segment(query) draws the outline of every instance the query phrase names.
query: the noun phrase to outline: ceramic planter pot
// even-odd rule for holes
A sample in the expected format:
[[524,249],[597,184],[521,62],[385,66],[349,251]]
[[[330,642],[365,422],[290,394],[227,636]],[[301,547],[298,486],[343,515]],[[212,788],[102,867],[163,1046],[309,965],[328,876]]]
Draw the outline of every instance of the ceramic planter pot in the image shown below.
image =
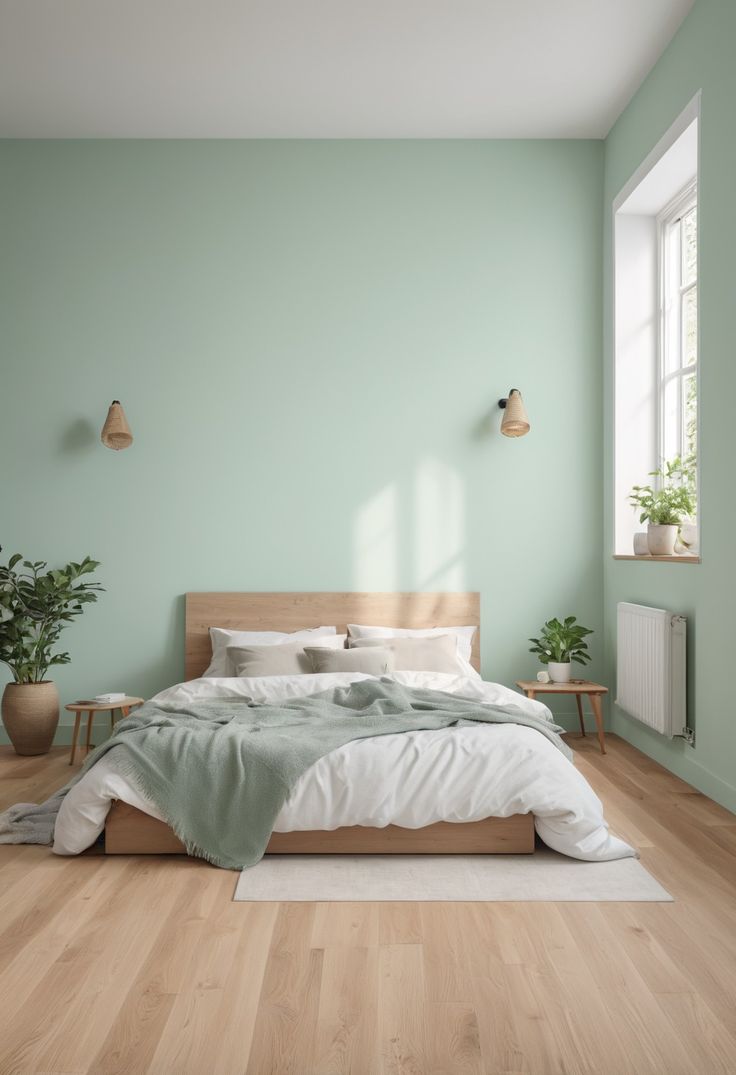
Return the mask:
[[698,552],[698,531],[697,524],[687,521],[681,525],[679,535],[679,540],[685,548],[685,551],[694,554]]
[[639,532],[634,534],[633,543],[634,554],[639,556],[644,555],[649,555],[648,537],[646,532]]
[[571,662],[566,662],[562,663],[549,661],[547,667],[552,683],[569,683],[571,676]]
[[7,683],[2,698],[2,720],[15,751],[20,755],[37,755],[47,753],[51,747],[59,720],[59,699],[55,683],[50,680],[39,683],[25,684]]
[[657,556],[669,556],[674,555],[674,548],[678,533],[678,526],[674,525],[655,525],[649,524],[647,531],[647,540],[650,555]]

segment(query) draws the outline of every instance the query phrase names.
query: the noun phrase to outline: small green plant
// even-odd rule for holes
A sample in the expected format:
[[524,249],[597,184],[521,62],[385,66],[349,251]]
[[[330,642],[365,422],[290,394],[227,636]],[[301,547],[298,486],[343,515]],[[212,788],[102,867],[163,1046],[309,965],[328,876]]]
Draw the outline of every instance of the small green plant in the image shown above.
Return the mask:
[[677,457],[657,470],[649,473],[650,477],[657,479],[658,488],[648,485],[642,486],[634,485],[629,499],[633,507],[640,510],[639,523],[647,522],[653,525],[674,525],[679,527],[685,517],[694,515],[696,507],[695,455],[684,458]]
[[69,653],[52,653],[65,626],[82,613],[84,605],[96,601],[102,586],[79,579],[95,571],[100,564],[86,556],[80,563],[71,562],[59,570],[46,570],[48,564],[43,561],[30,562],[15,553],[5,566],[0,565],[0,661],[9,667],[16,683],[37,683],[43,681],[50,666],[70,663]]
[[550,662],[565,663],[572,661],[583,665],[590,661],[587,644],[584,640],[586,636],[592,634],[592,630],[577,624],[576,616],[568,616],[563,622],[554,617],[544,624],[539,638],[529,638],[533,644],[529,651],[537,654],[541,663],[546,665]]

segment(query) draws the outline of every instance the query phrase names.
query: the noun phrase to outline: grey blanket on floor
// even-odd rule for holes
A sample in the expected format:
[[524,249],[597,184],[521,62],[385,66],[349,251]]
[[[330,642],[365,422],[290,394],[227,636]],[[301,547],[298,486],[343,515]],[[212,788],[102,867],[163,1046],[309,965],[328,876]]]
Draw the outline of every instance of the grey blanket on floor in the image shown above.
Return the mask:
[[[518,706],[485,704],[437,691],[404,687],[388,679],[370,679],[278,704],[256,703],[247,698],[199,702],[174,708],[149,702],[116,726],[114,734],[91,755],[77,780],[106,753],[115,750],[114,765],[154,803],[190,852],[226,869],[241,869],[259,862],[269,841],[276,818],[296,781],[318,759],[352,740],[411,731],[445,728],[467,722],[512,723],[536,729],[569,758],[572,754],[559,737],[560,728],[543,719],[521,712]],[[64,795],[74,781],[41,806],[19,804],[0,816],[0,842],[51,842],[53,822]]]

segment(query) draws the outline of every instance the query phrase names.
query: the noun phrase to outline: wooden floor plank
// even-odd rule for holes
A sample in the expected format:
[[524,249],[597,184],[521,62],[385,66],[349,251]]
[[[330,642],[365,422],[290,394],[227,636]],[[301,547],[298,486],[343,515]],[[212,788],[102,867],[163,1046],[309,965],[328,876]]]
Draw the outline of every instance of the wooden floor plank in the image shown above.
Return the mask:
[[435,1004],[459,1004],[470,1005],[472,1001],[472,986],[464,938],[466,922],[461,910],[453,904],[437,902],[421,905],[421,929],[428,1002]]
[[[587,963],[601,993],[607,999],[617,1032],[625,1047],[627,1054],[634,1059],[637,1075],[659,1075],[663,1072],[681,1072],[685,1075],[696,1075],[683,1058],[681,1050],[672,1033],[670,1024],[659,1005],[657,996],[649,990],[637,967],[623,948],[615,931],[608,924],[602,912],[602,904],[567,904],[560,906],[560,912],[566,919],[568,927],[578,940],[581,953]],[[616,1075],[616,1068],[601,1048],[602,1071],[609,1075]]]
[[[242,945],[241,927],[246,920],[252,931],[260,921],[250,908],[242,908],[231,902],[222,904],[222,892],[216,901],[208,900],[203,915],[199,936],[188,950],[198,955],[186,968],[179,988],[150,1065],[151,1072],[164,1071],[168,1065],[174,1071],[192,1074],[211,1070],[219,1055],[223,1036],[228,1028],[227,1012],[233,999],[230,989],[233,984],[237,958],[254,954]],[[243,1044],[245,1054],[250,1041],[252,1019],[248,1035]],[[231,1017],[239,1023],[241,1012],[231,1011]],[[242,1052],[240,1059],[244,1066],[245,1058]]]
[[314,1054],[314,1070],[324,1075],[342,1075],[345,1071],[357,1075],[378,1075],[382,1068],[380,1052],[378,1048],[378,946],[360,947],[337,945],[324,949]]
[[126,1071],[127,1058],[134,1053],[142,1071],[147,1068],[159,1042],[177,996],[190,980],[199,960],[198,951],[209,922],[211,885],[205,871],[188,871],[186,878],[178,871],[169,880],[175,898],[169,914],[157,932],[154,943],[127,992],[93,1057],[90,1069],[105,1075]]
[[[734,1071],[736,1017],[736,818],[612,735],[607,756],[598,754],[593,738],[570,738],[581,771],[601,796],[613,829],[639,846],[644,864],[676,897],[671,904],[407,903],[233,904],[236,875],[184,858],[57,858],[46,847],[0,846],[0,1072],[4,1075],[123,1075],[244,1075],[463,1075],[713,1075]],[[5,746],[0,749],[0,809],[15,800],[38,801],[69,779],[68,749],[56,747],[48,756],[21,759]]]
[[[7,1032],[2,1035],[0,1046],[0,1071],[27,1070],[31,1071],[78,1070],[84,1064],[73,1058],[78,1044],[76,1033],[84,1023],[84,1011],[90,994],[94,992],[100,972],[106,979],[110,967],[118,965],[124,954],[136,959],[139,952],[145,955],[147,941],[151,939],[138,910],[128,901],[135,882],[145,874],[144,864],[130,861],[118,885],[119,903],[105,897],[95,898],[91,907],[84,909],[76,928],[61,953],[52,962],[22,1006],[15,1011]],[[41,1061],[49,1052],[54,1058],[48,1062]]]
[[429,1040],[428,1045],[428,1065],[425,1070],[431,1075],[480,1075],[487,1070],[484,1066],[477,1013],[472,1005],[455,1003],[429,1003],[428,1010]]
[[533,985],[539,996],[540,1003],[552,1016],[561,1050],[566,1058],[566,1070],[586,1072],[595,1069],[603,1053],[610,1067],[623,1075],[636,1075],[639,1069],[629,1051],[621,1042],[609,1009],[608,996],[599,989],[584,958],[578,938],[568,927],[557,906],[546,908],[545,929],[540,932],[534,903],[519,904],[519,929],[525,932],[536,949],[533,966],[539,968],[533,977]]
[[226,985],[218,1023],[204,1038],[212,1047],[212,1055],[209,1069],[213,1075],[224,1075],[244,1071],[251,1050],[260,997],[260,986],[266,972],[279,905],[272,904],[235,905],[239,911],[239,934],[237,948]]
[[693,993],[669,993],[658,996],[658,1003],[669,1019],[673,1035],[681,1050],[695,1072],[723,1075],[733,1075],[736,1055],[736,1039],[725,1032],[724,1028],[701,998]]
[[315,905],[306,903],[284,903],[279,906],[268,960],[263,978],[247,1071],[249,1075],[267,1075],[275,1070],[288,1075],[298,1075],[313,1070],[313,1058],[324,950],[311,948],[311,938],[314,925]]
[[[115,896],[108,904],[111,912],[105,914],[105,926],[101,934],[96,931],[101,915],[96,911],[93,925],[82,932],[59,958],[59,962],[65,962],[75,979],[75,990],[67,999],[67,1010],[57,1032],[39,1054],[38,1062],[43,1071],[62,1070],[64,1065],[84,1071],[89,1057],[96,1054],[109,1031],[156,939],[156,925],[171,914],[175,901],[176,887],[164,883],[160,872],[151,872],[146,881],[138,874],[133,875],[132,885],[147,884],[147,899],[144,907],[127,898],[125,887],[121,885],[124,907],[115,906]],[[78,990],[76,984],[81,971],[84,978]],[[89,961],[92,952],[97,956]]]
[[382,1071],[387,1075],[422,1075],[429,1070],[429,1013],[426,1003],[423,952],[422,944],[394,943],[381,945],[379,952],[378,1014],[379,1037],[382,1053]]
[[376,947],[378,943],[379,908],[377,904],[362,902],[343,902],[339,903],[322,903],[316,904],[311,946],[318,949],[324,949],[337,946],[361,948],[368,947]]

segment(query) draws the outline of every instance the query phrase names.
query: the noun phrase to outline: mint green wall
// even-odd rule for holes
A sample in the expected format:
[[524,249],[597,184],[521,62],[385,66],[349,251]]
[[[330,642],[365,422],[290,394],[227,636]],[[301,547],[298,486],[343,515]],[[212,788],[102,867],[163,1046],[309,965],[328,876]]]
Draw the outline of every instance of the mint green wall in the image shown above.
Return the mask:
[[[731,809],[736,809],[736,705],[730,684],[733,668],[733,612],[736,602],[734,563],[735,506],[733,496],[733,462],[736,452],[734,329],[734,250],[736,246],[736,216],[734,212],[736,72],[733,49],[736,38],[736,6],[732,0],[699,0],[666,52],[609,135],[605,150],[605,310],[605,516],[604,605],[608,675],[613,676],[615,665],[615,625],[617,601],[626,600],[671,609],[689,616],[689,718],[697,733],[695,750],[676,740],[670,743],[614,710],[612,729]],[[616,562],[612,560],[612,408],[611,205],[614,197],[697,91],[701,88],[700,235],[701,474],[702,564],[697,566]]]
[[[106,595],[65,635],[74,663],[56,673],[63,702],[105,689],[149,694],[181,678],[183,667],[183,595],[186,590],[480,589],[483,597],[483,665],[485,676],[507,682],[536,670],[524,640],[551,614],[574,611],[602,637],[600,485],[602,144],[589,142],[101,142],[6,142],[0,146],[2,185],[0,453],[3,461],[0,544],[56,563],[88,553],[101,560]],[[514,385],[523,389],[534,431],[519,441],[499,437],[496,399]],[[116,454],[99,445],[99,429],[111,398],[122,399],[136,439],[132,449]]]

